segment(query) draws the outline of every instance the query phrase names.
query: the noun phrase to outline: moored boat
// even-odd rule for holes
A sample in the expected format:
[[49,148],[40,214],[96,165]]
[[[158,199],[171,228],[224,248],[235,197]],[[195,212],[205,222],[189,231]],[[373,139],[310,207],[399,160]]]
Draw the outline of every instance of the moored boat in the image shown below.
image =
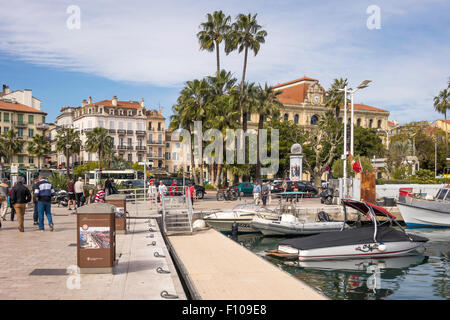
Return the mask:
[[437,195],[434,199],[426,200],[428,199],[420,199],[409,196],[403,198],[402,200],[397,202],[397,206],[407,226],[414,227],[450,227],[450,189],[448,185],[447,187],[440,189]]
[[265,236],[284,235],[309,235],[326,232],[338,231],[349,227],[344,221],[314,221],[310,222],[301,220],[290,214],[282,214],[278,220],[265,219],[258,216],[255,216],[251,222],[251,227],[259,231]]
[[[306,237],[290,239],[285,240],[279,243],[277,250],[268,251],[267,254],[275,256],[284,256],[297,257],[300,261],[366,258],[400,256],[416,249],[424,244],[428,239],[417,235],[409,234],[399,225],[394,216],[383,208],[370,203],[352,200],[342,200],[344,210],[345,222],[347,217],[346,210],[347,206],[355,209],[360,217],[363,216],[373,223],[371,226],[365,226],[314,235]],[[387,216],[385,221],[379,222],[376,217],[378,215]],[[391,225],[395,222],[400,230],[394,229]]]

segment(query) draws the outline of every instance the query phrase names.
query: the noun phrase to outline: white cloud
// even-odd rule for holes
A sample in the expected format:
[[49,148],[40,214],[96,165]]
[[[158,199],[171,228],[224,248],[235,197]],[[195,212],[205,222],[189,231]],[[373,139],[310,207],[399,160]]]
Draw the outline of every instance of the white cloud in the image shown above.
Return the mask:
[[[432,97],[445,86],[450,69],[448,35],[448,25],[423,14],[449,9],[445,1],[391,3],[387,1],[379,1],[382,16],[382,29],[369,31],[366,27],[366,9],[372,1],[349,2],[333,1],[316,3],[309,1],[282,1],[278,2],[242,1],[217,2],[205,1],[106,1],[34,1],[16,0],[0,2],[0,50],[19,58],[36,64],[53,66],[102,76],[112,80],[139,82],[160,86],[179,86],[187,80],[212,73],[215,68],[215,55],[200,51],[195,37],[200,23],[205,20],[205,14],[219,8],[233,16],[240,12],[257,12],[259,21],[269,33],[267,40],[256,58],[251,55],[248,64],[248,80],[273,84],[291,80],[306,75],[319,79],[324,87],[328,87],[334,77],[347,77],[353,86],[363,79],[373,79],[371,87],[357,93],[356,101],[390,110],[393,118],[403,122],[411,120],[435,119],[440,116],[432,112]],[[81,7],[81,30],[70,30],[66,28],[67,7],[74,4]],[[242,55],[233,54],[225,57],[222,51],[222,66],[232,71],[240,80],[242,65]],[[441,33],[432,35],[433,27]]]

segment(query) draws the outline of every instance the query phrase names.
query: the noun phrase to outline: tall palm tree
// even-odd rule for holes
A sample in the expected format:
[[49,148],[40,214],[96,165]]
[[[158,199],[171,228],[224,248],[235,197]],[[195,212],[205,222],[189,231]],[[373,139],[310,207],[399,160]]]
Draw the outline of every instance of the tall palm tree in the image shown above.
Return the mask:
[[201,23],[200,27],[203,29],[197,33],[197,37],[199,41],[201,50],[206,50],[211,52],[215,50],[216,51],[217,73],[221,72],[220,71],[220,43],[225,40],[228,34],[231,27],[230,24],[231,17],[226,15],[221,11],[216,11],[212,14],[208,13],[207,16],[207,22]]
[[90,152],[97,152],[98,156],[99,169],[101,169],[101,162],[103,158],[110,154],[114,152],[112,141],[112,138],[108,135],[109,133],[107,129],[99,127],[95,127],[92,131],[88,131],[86,134],[87,139],[85,146],[86,150]]
[[13,130],[15,129],[11,129],[1,135],[2,139],[1,147],[2,147],[4,154],[6,158],[6,162],[11,164],[14,155],[22,151],[23,146],[25,142],[17,138],[17,133]]
[[233,77],[232,73],[225,70],[222,70],[214,76],[207,76],[207,82],[209,86],[209,94],[212,99],[218,96],[225,94],[231,93],[236,90],[236,85],[237,79]]
[[[252,15],[250,14],[240,14],[237,16],[235,21],[232,25],[232,29],[230,32],[226,42],[225,50],[227,54],[237,49],[240,54],[244,50],[244,59],[241,83],[241,92],[242,96],[239,100],[239,106],[242,116],[242,122],[243,130],[247,131],[247,113],[243,108],[244,91],[246,71],[247,70],[248,52],[249,50],[253,51],[255,57],[258,54],[261,44],[265,42],[265,37],[267,36],[267,32],[263,30],[261,25],[259,25],[256,19],[257,14]],[[245,149],[247,144],[244,141]]]
[[[79,154],[81,147],[80,132],[71,128],[65,128],[57,131],[56,144],[56,150],[65,154],[66,158],[66,168],[67,176],[70,177],[70,167],[69,169],[70,156],[74,154]],[[67,149],[68,144],[71,146]]]
[[334,80],[330,88],[327,90],[325,98],[325,105],[329,107],[334,108],[336,118],[339,118],[340,110],[341,106],[343,106],[345,102],[345,95],[344,91],[339,91],[339,89],[344,89],[348,84],[348,83],[347,79],[340,78],[338,79],[334,79]]
[[29,141],[28,146],[28,152],[33,155],[35,155],[38,159],[38,169],[41,169],[41,166],[40,162],[41,158],[42,157],[50,152],[51,150],[50,142],[46,138],[45,136],[38,134],[37,134],[33,136],[31,141]]
[[[434,99],[434,107],[435,111],[444,115],[445,122],[446,144],[446,155],[448,155],[448,134],[447,119],[446,114],[448,109],[449,111],[450,107],[450,88],[449,88],[448,88],[441,91],[440,92]],[[449,83],[449,87],[450,87],[450,82]]]
[[264,125],[264,121],[273,118],[278,118],[280,114],[280,110],[284,105],[278,100],[278,96],[282,93],[280,91],[276,91],[266,83],[263,88],[260,84],[258,87],[256,99],[257,101],[256,107],[256,111],[259,116],[258,126],[257,155],[256,180],[259,181],[261,177],[261,160],[259,155],[260,145],[259,146],[260,141],[259,140],[260,130],[262,130]]

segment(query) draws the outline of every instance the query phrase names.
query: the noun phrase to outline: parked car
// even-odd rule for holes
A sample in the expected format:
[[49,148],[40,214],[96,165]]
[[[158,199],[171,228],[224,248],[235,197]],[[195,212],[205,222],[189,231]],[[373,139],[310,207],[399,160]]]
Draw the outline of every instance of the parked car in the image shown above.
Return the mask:
[[252,195],[253,193],[253,187],[254,187],[253,183],[247,182],[243,182],[236,185],[233,185],[232,188],[234,188],[238,190],[239,194],[248,195]]

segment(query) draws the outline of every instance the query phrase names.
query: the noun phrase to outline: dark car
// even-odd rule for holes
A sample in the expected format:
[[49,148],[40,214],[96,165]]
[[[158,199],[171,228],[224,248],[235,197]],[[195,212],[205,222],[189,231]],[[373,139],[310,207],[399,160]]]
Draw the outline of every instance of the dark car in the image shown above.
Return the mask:
[[[302,192],[307,192],[306,196],[315,196],[318,194],[318,190],[314,187],[313,187],[311,183],[303,181],[287,181],[287,185],[286,192],[292,192],[296,190]],[[273,193],[279,193],[284,191],[283,188],[283,182],[277,181],[279,182],[276,182],[272,185],[273,187],[271,191]]]
[[249,182],[243,182],[230,187],[237,190],[239,194],[242,194],[247,196],[253,194],[253,190],[254,186],[253,183]]

